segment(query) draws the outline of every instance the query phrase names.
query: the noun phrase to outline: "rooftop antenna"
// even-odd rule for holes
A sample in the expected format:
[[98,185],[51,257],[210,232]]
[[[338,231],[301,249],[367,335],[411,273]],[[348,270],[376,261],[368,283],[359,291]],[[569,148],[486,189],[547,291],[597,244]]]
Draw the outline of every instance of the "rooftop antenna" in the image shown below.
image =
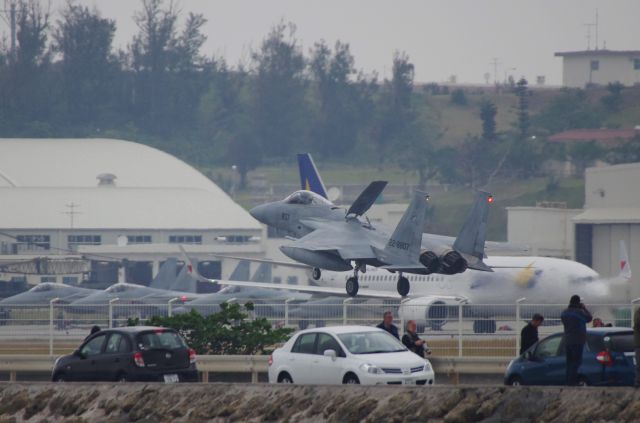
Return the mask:
[[599,41],[598,40],[599,18],[599,13],[597,8],[596,7],[595,16],[595,50],[598,50]]
[[582,24],[587,28],[587,37],[586,35],[587,41],[587,50],[590,50],[591,48],[591,28],[597,25],[593,23],[584,23],[586,24]]

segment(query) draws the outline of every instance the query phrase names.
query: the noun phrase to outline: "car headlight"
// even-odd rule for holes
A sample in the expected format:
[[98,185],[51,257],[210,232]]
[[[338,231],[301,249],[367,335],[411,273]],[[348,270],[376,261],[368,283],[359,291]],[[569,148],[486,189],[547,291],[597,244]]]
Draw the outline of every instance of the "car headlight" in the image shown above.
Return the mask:
[[360,369],[364,371],[365,372],[372,374],[383,374],[384,372],[380,368],[375,365],[367,363],[360,365]]
[[428,372],[432,370],[432,368],[429,362],[427,360],[424,365],[424,369],[422,369],[426,372]]

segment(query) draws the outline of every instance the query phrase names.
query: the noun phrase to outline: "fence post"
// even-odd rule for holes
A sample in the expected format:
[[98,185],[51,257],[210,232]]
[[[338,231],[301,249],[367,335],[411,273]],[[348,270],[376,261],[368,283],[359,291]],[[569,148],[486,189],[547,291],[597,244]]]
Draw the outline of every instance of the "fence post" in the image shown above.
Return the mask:
[[517,300],[516,301],[516,330],[515,334],[516,338],[516,355],[517,357],[520,353],[520,345],[521,347],[520,341],[521,343],[520,336],[518,336],[518,335],[520,328],[520,323],[521,317],[520,313],[521,311],[520,307],[522,302],[526,301],[526,297],[523,297]]
[[119,298],[114,298],[110,300],[109,299],[108,319],[108,326],[109,328],[113,328],[113,304],[118,301],[119,301]]
[[53,357],[53,346],[54,326],[54,305],[58,300],[59,302],[59,298],[55,298],[50,300],[49,321],[49,355]]
[[463,301],[459,302],[458,313],[458,356],[461,357],[463,356],[463,337],[462,339],[463,333],[462,334],[463,327],[462,329],[463,323]]
[[288,298],[287,300],[286,298],[284,305],[285,305],[284,316],[284,325],[286,328],[289,324],[289,303],[295,299],[291,298]]
[[168,317],[172,317],[172,306],[174,302],[179,300],[181,298],[175,297],[168,301]]
[[634,323],[634,315],[635,309],[640,302],[640,298],[636,298],[631,301],[630,314],[630,326],[633,327]]
[[343,302],[343,325],[346,325],[347,323],[347,317],[348,315],[347,310],[347,306],[353,299],[352,297],[344,299]]

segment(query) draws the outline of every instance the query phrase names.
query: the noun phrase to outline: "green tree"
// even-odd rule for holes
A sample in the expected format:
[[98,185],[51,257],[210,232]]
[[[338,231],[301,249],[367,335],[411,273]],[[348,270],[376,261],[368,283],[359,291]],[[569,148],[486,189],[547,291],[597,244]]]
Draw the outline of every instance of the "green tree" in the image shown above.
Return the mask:
[[515,94],[518,98],[517,115],[517,124],[518,134],[521,139],[526,138],[529,130],[530,124],[528,108],[529,96],[528,83],[525,78],[521,78],[517,83],[515,89]]
[[61,13],[62,19],[58,21],[57,27],[54,33],[54,50],[62,55],[61,66],[64,89],[66,113],[66,119],[72,123],[85,125],[90,122],[96,121],[104,108],[116,106],[110,100],[113,96],[113,82],[117,68],[116,60],[112,53],[112,43],[116,28],[115,21],[103,18],[97,11],[91,12],[88,7],[79,5],[69,2],[66,7]]
[[305,60],[295,36],[295,28],[293,24],[286,25],[282,22],[275,26],[263,41],[259,50],[253,53],[254,73],[255,83],[253,97],[254,120],[264,154],[270,157],[289,157],[295,146],[304,145],[306,138],[306,124],[307,109],[305,97],[306,83],[304,76]]
[[620,109],[623,101],[622,92],[625,86],[619,82],[615,82],[607,84],[607,90],[609,94],[601,98],[601,102],[606,110],[609,112],[618,112]]
[[464,90],[460,88],[457,88],[452,91],[450,96],[450,100],[452,104],[460,106],[466,106],[468,103]]
[[588,128],[597,128],[601,127],[605,116],[598,108],[590,104],[583,89],[579,89],[563,88],[558,96],[554,97],[550,102],[545,105],[541,112],[532,119],[535,127],[540,129],[544,132],[552,134],[564,131],[569,129]]
[[481,102],[480,109],[480,118],[482,122],[482,139],[488,142],[490,142],[496,139],[496,121],[497,109],[495,104],[489,100],[485,99]]
[[294,330],[289,328],[273,328],[266,318],[257,318],[249,319],[249,315],[253,310],[253,303],[248,303],[243,307],[238,304],[221,303],[219,312],[204,316],[193,309],[188,313],[168,317],[162,316],[154,316],[146,323],[153,326],[159,326],[171,328],[180,333],[191,347],[195,349],[198,354],[221,355],[231,355],[235,354],[248,355],[269,353],[271,348],[276,344],[284,342]]

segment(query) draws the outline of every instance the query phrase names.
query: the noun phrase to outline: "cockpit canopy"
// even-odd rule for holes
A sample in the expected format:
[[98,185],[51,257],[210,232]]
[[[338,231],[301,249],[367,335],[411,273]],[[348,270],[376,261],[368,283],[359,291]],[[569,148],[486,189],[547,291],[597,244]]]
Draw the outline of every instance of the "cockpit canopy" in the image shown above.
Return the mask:
[[113,285],[112,285],[105,290],[105,292],[112,293],[124,292],[128,290],[133,288],[131,285],[123,283],[117,283]]
[[45,292],[53,290],[54,286],[53,284],[49,283],[41,283],[30,289],[31,292]]
[[284,203],[288,204],[311,205],[323,205],[332,207],[334,205],[332,203],[323,197],[313,192],[305,190],[300,190],[293,193],[284,199]]

